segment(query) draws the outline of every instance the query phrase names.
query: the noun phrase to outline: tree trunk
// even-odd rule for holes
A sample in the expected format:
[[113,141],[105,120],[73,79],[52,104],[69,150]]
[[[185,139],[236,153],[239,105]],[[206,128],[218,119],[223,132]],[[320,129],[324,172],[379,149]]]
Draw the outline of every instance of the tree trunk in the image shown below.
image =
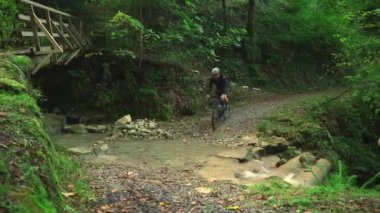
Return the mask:
[[222,4],[223,16],[223,32],[226,33],[227,31],[227,17],[226,4],[226,0],[222,0]]
[[[143,41],[143,33],[141,30],[139,33],[139,41],[140,51],[139,51],[140,53],[139,68],[143,67],[142,66],[142,64],[143,60],[142,62],[144,48]],[[142,2],[140,2],[139,15],[140,21],[142,25],[143,23],[143,11]]]
[[248,7],[247,25],[247,31],[248,39],[249,41],[253,41],[254,35],[254,20],[255,4],[255,0],[249,0]]
[[249,0],[248,2],[247,21],[247,27],[246,25],[247,32],[247,36],[246,38],[242,40],[242,47],[241,52],[243,60],[249,63],[254,63],[254,58],[253,54],[254,50],[254,24],[255,0]]

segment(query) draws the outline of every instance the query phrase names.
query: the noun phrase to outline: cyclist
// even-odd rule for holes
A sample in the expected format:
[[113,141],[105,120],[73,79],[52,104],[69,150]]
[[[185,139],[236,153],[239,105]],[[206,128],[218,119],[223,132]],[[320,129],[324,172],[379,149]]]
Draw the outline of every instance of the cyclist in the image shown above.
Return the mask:
[[[215,100],[218,107],[219,115],[221,115],[227,106],[228,100],[229,100],[228,95],[228,82],[225,76],[220,73],[220,68],[216,67],[212,69],[211,74],[211,78],[210,76],[208,91],[210,92],[214,84],[216,87],[215,94],[216,92]],[[208,99],[211,96],[207,95]]]

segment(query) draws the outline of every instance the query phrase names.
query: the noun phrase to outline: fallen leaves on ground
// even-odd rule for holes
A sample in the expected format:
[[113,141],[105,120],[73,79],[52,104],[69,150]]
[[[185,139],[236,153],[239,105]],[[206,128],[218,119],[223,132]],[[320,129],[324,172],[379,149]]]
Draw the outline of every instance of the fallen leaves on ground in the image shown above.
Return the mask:
[[71,197],[77,195],[75,193],[69,192],[62,192],[61,194],[65,196],[66,197]]
[[23,107],[20,107],[19,110],[20,113],[25,113],[26,111],[27,110]]

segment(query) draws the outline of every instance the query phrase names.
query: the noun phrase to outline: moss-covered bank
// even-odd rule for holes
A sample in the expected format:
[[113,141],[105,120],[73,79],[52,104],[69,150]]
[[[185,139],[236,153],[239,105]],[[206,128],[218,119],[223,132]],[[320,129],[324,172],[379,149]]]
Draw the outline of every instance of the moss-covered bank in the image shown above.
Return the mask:
[[64,153],[57,150],[44,129],[41,121],[42,115],[34,97],[37,93],[31,90],[25,72],[29,67],[31,63],[30,59],[18,56],[0,57],[0,212],[49,212],[72,211],[71,201],[62,194],[65,192],[71,192],[76,196],[75,200],[81,200],[79,195],[87,192],[82,187],[83,185],[78,178],[73,176],[79,176],[78,167]]

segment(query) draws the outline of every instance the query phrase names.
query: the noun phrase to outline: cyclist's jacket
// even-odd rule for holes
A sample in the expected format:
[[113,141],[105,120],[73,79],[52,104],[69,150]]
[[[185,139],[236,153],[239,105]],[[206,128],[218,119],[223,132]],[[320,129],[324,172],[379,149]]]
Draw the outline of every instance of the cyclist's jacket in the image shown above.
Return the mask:
[[215,84],[216,88],[216,93],[217,97],[221,96],[223,94],[227,94],[228,92],[228,82],[226,78],[226,77],[221,74],[220,75],[219,77],[215,79],[216,78],[210,78],[209,83],[209,92],[211,89],[213,84]]

